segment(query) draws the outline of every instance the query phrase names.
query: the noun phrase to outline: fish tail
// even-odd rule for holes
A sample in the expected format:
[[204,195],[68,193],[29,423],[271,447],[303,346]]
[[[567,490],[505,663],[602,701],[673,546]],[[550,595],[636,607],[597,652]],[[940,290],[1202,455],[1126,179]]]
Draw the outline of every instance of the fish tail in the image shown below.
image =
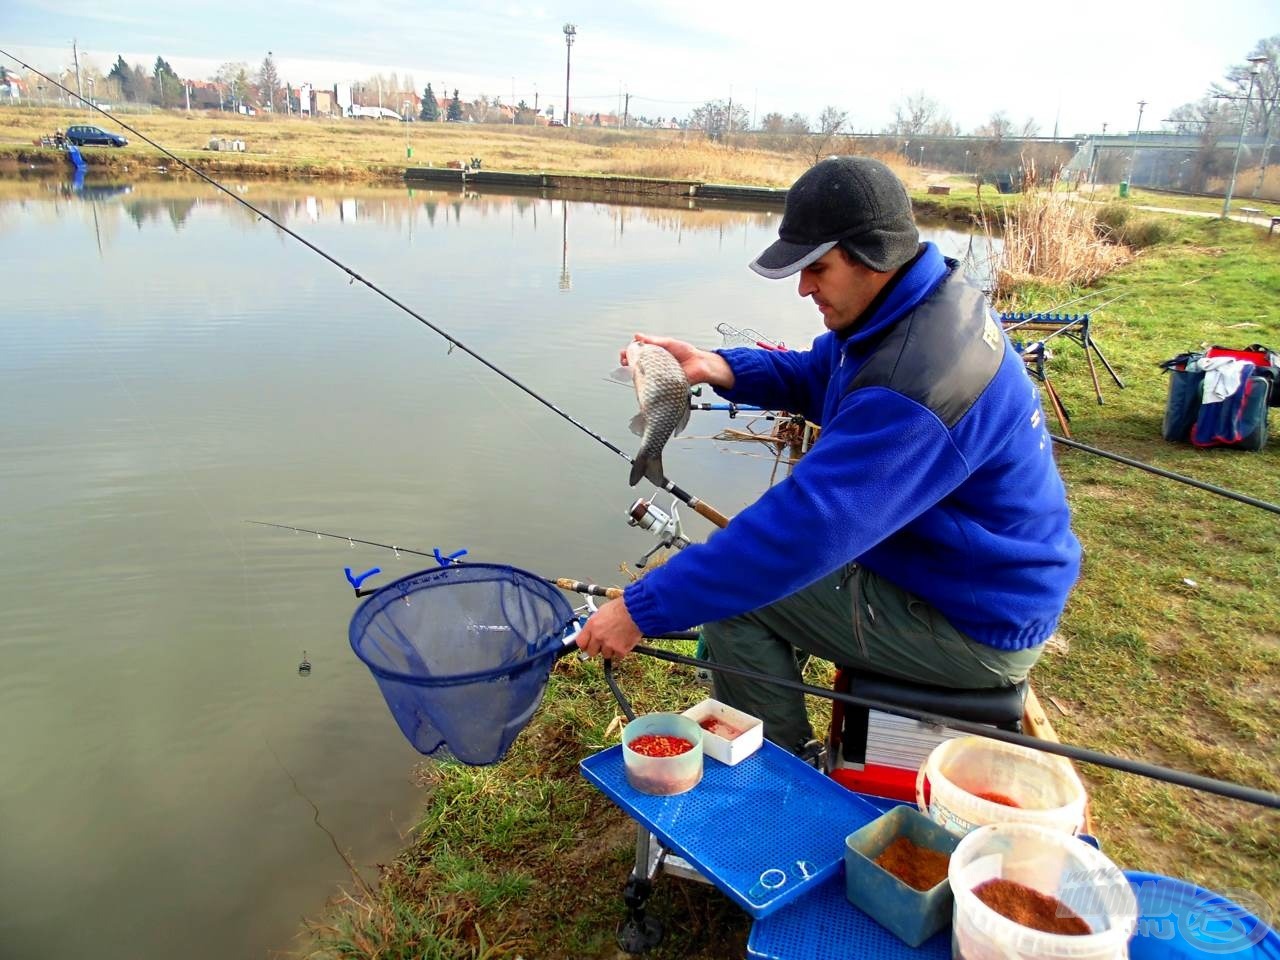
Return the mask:
[[631,470],[629,485],[634,487],[642,477],[647,479],[655,485],[661,487],[665,481],[664,471],[661,456],[653,457],[638,456],[634,462]]

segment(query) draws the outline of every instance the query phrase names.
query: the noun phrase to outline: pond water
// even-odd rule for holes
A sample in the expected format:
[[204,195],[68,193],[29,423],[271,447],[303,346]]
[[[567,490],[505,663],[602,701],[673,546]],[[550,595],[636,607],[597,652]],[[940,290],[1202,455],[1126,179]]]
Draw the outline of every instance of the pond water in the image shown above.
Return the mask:
[[[259,957],[296,947],[300,918],[314,915],[349,874],[312,812],[361,866],[392,858],[421,801],[412,777],[416,760],[345,637],[354,602],[341,568],[383,567],[380,581],[430,565],[419,558],[246,524],[261,519],[427,550],[468,548],[471,557],[612,584],[653,542],[623,519],[635,496],[624,461],[323,260],[210,186],[159,182],[74,188],[61,181],[0,181],[0,291],[0,505],[5,543],[0,555],[0,864],[0,957]],[[605,379],[633,331],[663,332],[716,347],[722,321],[800,346],[821,330],[819,317],[792,284],[760,280],[745,265],[776,233],[778,213],[662,207],[389,187],[348,188],[254,182],[233,188],[627,451],[633,393]],[[728,513],[766,488],[772,463],[753,448],[707,439],[728,424],[723,414],[703,413],[665,457],[670,478]],[[956,257],[970,248],[968,235],[934,227],[924,233]],[[689,511],[688,532],[703,537],[707,525]],[[312,672],[297,673],[305,649]]]

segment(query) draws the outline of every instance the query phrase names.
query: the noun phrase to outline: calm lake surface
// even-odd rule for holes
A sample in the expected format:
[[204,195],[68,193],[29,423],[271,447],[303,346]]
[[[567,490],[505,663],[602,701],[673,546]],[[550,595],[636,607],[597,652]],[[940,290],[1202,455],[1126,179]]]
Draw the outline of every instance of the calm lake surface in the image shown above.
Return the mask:
[[[625,509],[650,487],[628,488],[627,463],[308,250],[209,186],[155,182],[72,190],[67,181],[0,182],[0,518],[0,659],[0,958],[264,957],[296,947],[300,918],[315,915],[348,874],[310,807],[361,866],[394,857],[422,799],[412,777],[419,756],[405,743],[345,633],[355,602],[341,569],[384,568],[374,584],[431,565],[421,558],[245,524],[264,519],[421,549],[470,550],[470,559],[513,563],[545,574],[612,582],[654,542],[625,523]],[[627,451],[634,394],[605,379],[633,331],[668,333],[714,348],[722,321],[801,347],[822,329],[820,316],[791,283],[761,280],[745,264],[776,235],[778,213],[658,207],[411,189],[252,183],[233,188]],[[729,424],[724,414],[702,413],[665,456],[668,476],[725,512],[736,511],[766,488],[772,463],[750,447],[706,439]],[[970,237],[945,229],[924,230],[950,256],[964,256]],[[686,510],[689,535],[705,536],[707,524]],[[306,678],[296,670],[305,650],[314,668]]]

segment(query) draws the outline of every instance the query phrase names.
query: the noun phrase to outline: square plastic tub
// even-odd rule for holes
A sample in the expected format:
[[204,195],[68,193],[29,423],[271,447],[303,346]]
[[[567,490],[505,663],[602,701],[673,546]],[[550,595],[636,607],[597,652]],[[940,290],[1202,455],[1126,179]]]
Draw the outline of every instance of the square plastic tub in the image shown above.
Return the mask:
[[911,947],[918,947],[950,922],[954,897],[946,876],[928,891],[918,891],[875,863],[875,859],[898,837],[906,837],[912,844],[950,855],[960,840],[912,807],[904,805],[891,810],[847,837],[845,847],[845,878],[847,899]]
[[756,752],[763,743],[763,725],[760,719],[731,707],[715,699],[709,698],[684,711],[683,715],[699,725],[708,718],[713,718],[740,731],[736,737],[729,739],[707,730],[703,730],[703,750],[705,755],[730,766],[734,765]]

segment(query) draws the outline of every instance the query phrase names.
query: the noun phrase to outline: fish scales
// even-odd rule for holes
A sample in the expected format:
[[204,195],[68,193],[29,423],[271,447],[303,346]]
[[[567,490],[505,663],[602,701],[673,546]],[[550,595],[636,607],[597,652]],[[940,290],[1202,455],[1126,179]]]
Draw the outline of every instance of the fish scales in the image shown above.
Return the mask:
[[632,427],[642,420],[642,440],[630,476],[630,485],[636,485],[642,476],[660,487],[665,481],[662,462],[662,452],[670,437],[686,426],[690,416],[689,383],[676,359],[664,348],[636,341],[627,348],[627,362],[632,371],[640,412]]

